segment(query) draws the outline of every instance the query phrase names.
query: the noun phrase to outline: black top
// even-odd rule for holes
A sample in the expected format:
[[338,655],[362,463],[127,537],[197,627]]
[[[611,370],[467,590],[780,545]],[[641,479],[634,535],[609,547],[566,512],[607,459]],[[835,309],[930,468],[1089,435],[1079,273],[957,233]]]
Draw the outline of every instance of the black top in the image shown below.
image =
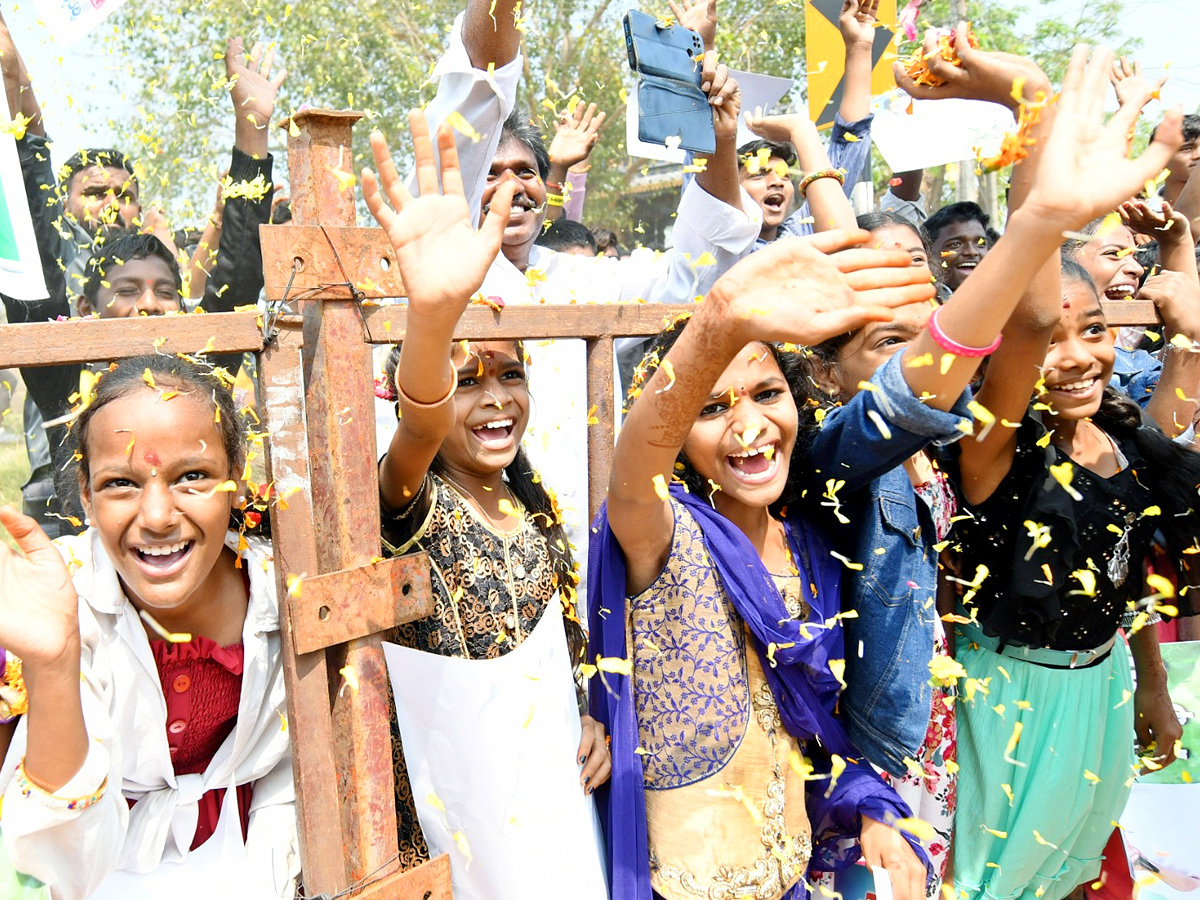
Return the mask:
[[1027,416],[1021,423],[1012,469],[985,502],[972,506],[960,495],[960,514],[971,517],[959,520],[953,533],[961,550],[963,581],[974,582],[980,565],[987,566],[987,575],[963,597],[969,613],[974,606],[985,633],[1016,643],[1066,650],[1090,649],[1103,643],[1115,634],[1128,601],[1136,599],[1142,582],[1142,563],[1162,516],[1156,515],[1153,495],[1140,476],[1141,459],[1131,440],[1116,441],[1128,464],[1112,478],[1102,478],[1081,465],[1071,464],[1069,483],[1062,469],[1057,479],[1050,468],[1072,461],[1048,440],[1049,435],[1039,419]]

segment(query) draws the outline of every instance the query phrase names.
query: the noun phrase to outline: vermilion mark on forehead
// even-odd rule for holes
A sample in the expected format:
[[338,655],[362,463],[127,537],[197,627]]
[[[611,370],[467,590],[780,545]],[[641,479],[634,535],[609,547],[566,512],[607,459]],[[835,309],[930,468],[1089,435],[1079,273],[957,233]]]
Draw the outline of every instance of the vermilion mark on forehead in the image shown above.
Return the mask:
[[144,453],[144,461],[149,465],[157,467],[160,463],[160,459],[156,453],[151,450]]

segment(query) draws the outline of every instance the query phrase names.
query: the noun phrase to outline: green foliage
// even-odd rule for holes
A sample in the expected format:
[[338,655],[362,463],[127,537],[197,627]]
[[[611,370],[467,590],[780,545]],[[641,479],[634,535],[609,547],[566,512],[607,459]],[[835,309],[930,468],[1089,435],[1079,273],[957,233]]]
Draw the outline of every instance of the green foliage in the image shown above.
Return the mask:
[[[257,39],[277,47],[279,63],[290,71],[279,100],[277,120],[302,105],[364,109],[368,122],[356,129],[353,171],[370,162],[365,139],[372,126],[387,132],[399,158],[406,154],[405,111],[432,98],[431,70],[446,44],[447,32],[465,0],[403,0],[391,3],[336,3],[331,0],[219,0],[192,4],[177,0],[141,0],[123,7],[103,31],[113,58],[123,61],[112,78],[125,95],[129,118],[112,124],[124,147],[141,159],[146,196],[183,222],[200,221],[208,212],[218,172],[226,165],[233,138],[233,117],[224,77],[223,49],[228,35],[244,35],[248,47]],[[520,15],[524,30],[525,74],[519,98],[549,139],[556,115],[573,97],[595,102],[610,114],[589,174],[588,221],[628,229],[632,204],[626,187],[645,164],[625,153],[624,89],[630,82],[620,20],[631,5],[659,15],[667,13],[665,0],[528,0]],[[967,11],[986,47],[1035,56],[1054,80],[1060,79],[1071,45],[1078,40],[1103,41],[1129,52],[1136,42],[1119,40],[1123,0],[1102,0],[1082,5],[1074,21],[1026,16],[1024,8],[995,0],[968,0]],[[717,42],[721,59],[732,67],[793,77],[797,85],[789,99],[802,103],[805,77],[804,0],[722,0]],[[950,25],[952,0],[931,0],[922,8],[921,25]],[[286,178],[285,134],[278,130],[271,140],[279,182]]]

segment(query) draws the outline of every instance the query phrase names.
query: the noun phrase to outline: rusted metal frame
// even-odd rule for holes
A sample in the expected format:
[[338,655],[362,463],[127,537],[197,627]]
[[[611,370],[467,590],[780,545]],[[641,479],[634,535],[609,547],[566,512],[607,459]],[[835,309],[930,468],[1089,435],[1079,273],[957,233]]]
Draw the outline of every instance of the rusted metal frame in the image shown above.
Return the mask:
[[588,523],[594,520],[606,497],[614,452],[616,412],[614,406],[614,339],[610,336],[586,339],[586,379],[588,398],[587,462],[589,509]]
[[0,325],[0,364],[4,367],[30,367],[114,360],[152,353],[194,353],[204,350],[216,353],[259,351],[263,345],[261,328],[256,312],[245,312],[111,319],[86,319],[62,322],[47,322]]
[[[455,330],[455,339],[488,340],[531,340],[609,338],[657,335],[666,323],[682,313],[696,309],[692,304],[677,305],[623,303],[596,305],[552,305],[508,306],[497,312],[485,306],[472,306],[465,311]],[[363,309],[369,341],[374,344],[398,343],[403,341],[406,325],[407,307],[399,305],[370,306]]]
[[306,894],[335,893],[349,884],[342,849],[341,799],[338,790],[333,750],[334,745],[326,653],[299,654],[295,647],[294,616],[288,608],[289,574],[318,571],[317,554],[310,485],[308,436],[305,422],[300,330],[283,328],[258,358],[259,400],[264,429],[267,434],[267,476],[282,502],[277,502],[271,513],[277,595],[286,614],[281,615],[282,662],[285,680],[303,874]]
[[[316,547],[316,576],[367,565],[379,554],[380,525],[374,431],[372,365],[357,289],[345,284],[341,300],[300,303],[304,340],[304,407],[308,441],[313,525]],[[392,768],[387,672],[378,636],[352,640],[326,651],[326,672],[330,679],[334,766],[342,820],[342,842],[330,850],[343,853],[348,884],[383,876],[398,868],[394,778]],[[289,167],[293,196],[292,208],[295,226],[353,227],[356,219],[354,192],[336,173],[351,171],[350,132],[359,115],[310,110],[295,115],[289,145]],[[355,260],[332,250],[334,264],[326,274],[330,283],[350,283]]]
[[433,615],[434,609],[428,554],[414,553],[328,574],[303,579],[289,601],[296,653],[310,653],[393,628],[397,624]]
[[265,289],[268,300],[297,299],[344,299],[347,295],[341,268],[345,268],[356,291],[365,301],[406,296],[393,248],[382,229],[324,224],[304,226],[293,224],[278,226],[260,226],[260,240],[263,248]]
[[393,873],[379,880],[374,880],[359,893],[354,894],[355,900],[452,900],[450,863],[448,855],[443,854],[408,871]]
[[1101,304],[1107,324],[1113,326],[1151,325],[1162,324],[1156,307],[1152,301],[1146,300],[1112,301],[1101,300]]

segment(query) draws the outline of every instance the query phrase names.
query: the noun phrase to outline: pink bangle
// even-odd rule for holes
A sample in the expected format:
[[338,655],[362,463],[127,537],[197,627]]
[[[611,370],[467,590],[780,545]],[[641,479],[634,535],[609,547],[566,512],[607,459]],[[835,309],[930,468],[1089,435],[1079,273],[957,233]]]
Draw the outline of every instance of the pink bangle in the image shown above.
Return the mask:
[[928,324],[929,333],[935,342],[946,351],[956,356],[968,358],[978,358],[988,356],[998,349],[1002,341],[1002,334],[998,334],[994,341],[986,347],[972,347],[957,342],[945,334],[937,320],[944,307],[938,307],[930,317]]

